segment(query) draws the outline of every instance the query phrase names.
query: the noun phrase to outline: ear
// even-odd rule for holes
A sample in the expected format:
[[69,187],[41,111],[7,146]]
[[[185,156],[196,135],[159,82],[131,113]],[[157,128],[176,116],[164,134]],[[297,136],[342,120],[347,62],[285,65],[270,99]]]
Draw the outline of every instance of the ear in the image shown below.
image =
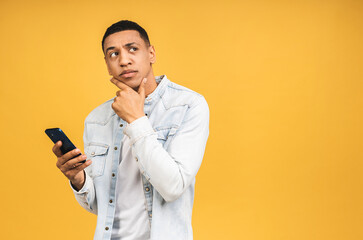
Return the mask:
[[154,46],[150,45],[149,50],[149,55],[150,63],[153,64],[156,62],[156,55]]
[[106,59],[106,57],[104,57],[104,58],[107,68],[108,71],[110,76],[112,76],[110,69],[108,65],[108,63]]

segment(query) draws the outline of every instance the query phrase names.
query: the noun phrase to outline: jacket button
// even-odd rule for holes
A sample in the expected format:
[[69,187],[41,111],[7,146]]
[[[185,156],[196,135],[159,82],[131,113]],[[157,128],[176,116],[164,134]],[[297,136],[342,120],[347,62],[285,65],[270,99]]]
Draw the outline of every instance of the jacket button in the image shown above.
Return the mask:
[[137,156],[136,158],[135,158],[137,162],[138,160]]
[[110,229],[107,227],[105,227],[106,232],[108,230]]
[[120,127],[123,127],[123,124],[120,124]]
[[112,177],[115,177],[115,175],[116,174],[112,173]]
[[94,156],[95,154],[95,152],[92,152],[91,155]]
[[145,188],[146,192],[149,192],[151,190],[149,189],[151,188],[147,187]]
[[113,199],[109,200],[109,204],[110,203],[114,202],[111,200]]
[[114,150],[117,150],[117,147],[114,147]]

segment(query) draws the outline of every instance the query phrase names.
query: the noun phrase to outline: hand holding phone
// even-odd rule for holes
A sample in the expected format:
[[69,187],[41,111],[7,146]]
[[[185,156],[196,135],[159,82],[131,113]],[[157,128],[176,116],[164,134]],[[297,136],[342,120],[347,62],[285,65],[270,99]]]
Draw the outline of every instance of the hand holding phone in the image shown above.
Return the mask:
[[92,163],[90,159],[86,161],[86,155],[82,155],[79,149],[77,149],[74,145],[68,138],[62,130],[58,128],[53,128],[51,129],[46,129],[45,133],[48,135],[55,144],[52,149],[54,153],[57,157],[57,166],[62,172],[71,182],[73,186],[76,190],[80,190],[84,184],[85,180],[85,174],[83,170]]
[[[62,143],[62,147],[61,145],[60,149],[63,154],[65,154],[72,150],[76,149],[76,148],[63,131],[59,128],[53,128],[49,129],[46,129],[45,132],[48,136],[53,142],[54,143],[58,143],[56,142],[61,141]],[[80,152],[79,154],[74,157],[76,157],[82,154]],[[86,161],[82,161],[83,164]]]

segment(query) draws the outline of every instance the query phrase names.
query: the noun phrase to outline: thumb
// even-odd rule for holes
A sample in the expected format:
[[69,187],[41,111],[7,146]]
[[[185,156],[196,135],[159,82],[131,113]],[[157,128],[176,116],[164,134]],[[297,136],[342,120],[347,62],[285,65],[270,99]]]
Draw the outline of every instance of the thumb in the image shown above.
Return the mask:
[[145,85],[147,81],[147,78],[144,78],[140,84],[138,90],[138,94],[142,96],[144,99],[145,97]]

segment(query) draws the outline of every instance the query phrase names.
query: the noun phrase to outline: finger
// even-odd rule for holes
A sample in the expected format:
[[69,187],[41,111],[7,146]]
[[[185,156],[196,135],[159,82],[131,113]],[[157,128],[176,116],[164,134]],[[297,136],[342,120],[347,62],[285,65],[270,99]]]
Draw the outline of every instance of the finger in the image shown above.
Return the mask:
[[59,141],[55,143],[52,149],[53,152],[58,158],[62,156],[63,154],[60,149],[61,145],[62,147],[62,143],[63,142]]
[[62,165],[68,161],[81,153],[81,151],[79,149],[75,149],[65,154],[58,159],[59,165]]
[[66,171],[67,171],[76,167],[84,163],[81,162],[87,159],[87,156],[85,155],[81,155],[66,162],[61,166],[61,170]]
[[91,160],[87,160],[85,163],[80,165],[76,167],[63,172],[63,173],[67,178],[71,180],[72,179],[81,171],[82,171],[87,167],[90,165],[91,165],[92,161]]
[[131,88],[125,84],[118,80],[113,77],[113,78],[110,79],[111,82],[116,85],[119,89],[124,90],[133,89]]
[[147,79],[148,78],[144,78],[140,84],[139,86],[138,93],[138,94],[144,98],[145,98],[145,86]]
[[71,171],[75,173],[77,173],[83,170],[90,165],[91,165],[92,161],[93,160],[87,160],[86,162],[70,170]]

